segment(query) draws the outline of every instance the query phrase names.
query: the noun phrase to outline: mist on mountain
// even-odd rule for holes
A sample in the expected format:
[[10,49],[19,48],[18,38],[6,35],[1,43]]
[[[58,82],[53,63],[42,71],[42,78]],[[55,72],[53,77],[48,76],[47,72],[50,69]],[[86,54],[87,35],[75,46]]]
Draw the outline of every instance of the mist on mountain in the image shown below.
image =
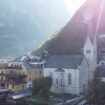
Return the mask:
[[64,4],[61,0],[45,0],[47,1],[41,0],[0,0],[0,48],[1,48],[0,52],[0,56],[19,56],[31,51],[35,49],[48,38],[49,35],[51,35],[62,28],[67,22],[70,18],[70,14],[67,10]]

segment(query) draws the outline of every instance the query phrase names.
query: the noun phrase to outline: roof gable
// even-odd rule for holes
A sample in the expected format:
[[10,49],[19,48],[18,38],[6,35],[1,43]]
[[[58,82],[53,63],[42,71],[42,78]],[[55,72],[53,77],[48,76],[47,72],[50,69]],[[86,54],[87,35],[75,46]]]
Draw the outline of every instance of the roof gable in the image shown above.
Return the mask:
[[66,72],[60,67],[55,70],[57,72]]

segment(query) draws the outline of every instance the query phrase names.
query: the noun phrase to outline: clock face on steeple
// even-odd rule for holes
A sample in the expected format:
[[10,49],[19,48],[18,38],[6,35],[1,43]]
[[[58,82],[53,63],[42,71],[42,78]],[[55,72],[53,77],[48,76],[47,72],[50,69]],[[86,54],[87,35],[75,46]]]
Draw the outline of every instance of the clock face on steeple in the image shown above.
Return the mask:
[[84,21],[87,22],[91,21],[93,18],[92,10],[88,9],[87,8],[84,12],[83,17]]

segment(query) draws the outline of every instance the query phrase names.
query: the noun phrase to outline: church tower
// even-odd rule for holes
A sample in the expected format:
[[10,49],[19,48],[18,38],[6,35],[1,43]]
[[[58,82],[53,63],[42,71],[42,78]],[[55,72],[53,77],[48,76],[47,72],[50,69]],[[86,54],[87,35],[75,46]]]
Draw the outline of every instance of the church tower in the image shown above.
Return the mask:
[[87,24],[87,36],[84,46],[83,50],[85,58],[86,58],[89,68],[89,70],[94,72],[95,68],[96,70],[97,60],[97,38],[94,34],[93,36],[93,22],[92,24],[93,16],[93,12],[92,14],[91,10],[87,9],[84,13],[83,19],[84,17],[84,23]]
[[95,69],[97,66],[97,35],[95,35],[94,40],[93,46],[94,50],[94,54],[93,58]]

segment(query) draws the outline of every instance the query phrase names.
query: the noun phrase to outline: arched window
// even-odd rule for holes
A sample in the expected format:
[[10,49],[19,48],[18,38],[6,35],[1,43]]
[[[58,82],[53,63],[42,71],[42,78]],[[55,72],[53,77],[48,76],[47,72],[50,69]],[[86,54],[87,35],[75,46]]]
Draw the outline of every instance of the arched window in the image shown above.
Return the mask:
[[68,84],[70,85],[72,82],[71,74],[69,72],[68,77]]
[[53,77],[53,73],[51,71],[50,73],[50,77],[52,78]]
[[87,55],[88,54],[92,52],[89,50],[86,51]]
[[63,86],[63,79],[61,79],[61,86]]
[[56,84],[58,87],[59,82],[58,84],[58,79],[56,79]]
[[2,76],[4,74],[2,70],[1,72]]

